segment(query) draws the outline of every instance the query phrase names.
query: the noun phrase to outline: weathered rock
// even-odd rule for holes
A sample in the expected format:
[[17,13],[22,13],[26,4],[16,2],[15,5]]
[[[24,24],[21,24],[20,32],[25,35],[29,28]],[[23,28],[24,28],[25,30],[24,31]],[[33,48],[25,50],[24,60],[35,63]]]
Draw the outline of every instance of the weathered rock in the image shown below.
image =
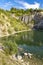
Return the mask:
[[17,58],[18,60],[22,60],[22,56],[18,55]]
[[32,21],[34,17],[34,15],[22,15],[24,16],[19,16],[19,20],[23,22],[21,23],[25,23],[26,24]]
[[[43,19],[43,12],[36,12],[36,13],[31,15],[27,15],[19,16],[20,21],[23,21],[21,22],[27,24],[31,23],[32,20],[36,21],[33,23],[35,24],[33,24],[36,29],[39,28],[43,28],[43,23],[42,25]],[[36,24],[37,24],[37,25],[36,26]]]
[[28,52],[28,56],[31,60],[33,54],[29,53]]
[[27,56],[29,54],[25,53],[24,52],[24,56]]
[[17,59],[16,57],[14,53],[12,56],[12,57],[14,60],[18,60]]

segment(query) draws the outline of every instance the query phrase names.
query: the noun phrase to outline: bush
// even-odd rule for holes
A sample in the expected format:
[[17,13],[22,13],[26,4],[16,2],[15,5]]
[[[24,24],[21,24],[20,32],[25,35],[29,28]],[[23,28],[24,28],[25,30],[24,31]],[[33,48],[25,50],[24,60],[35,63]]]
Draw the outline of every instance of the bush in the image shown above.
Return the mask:
[[8,42],[4,43],[4,48],[5,46],[4,50],[6,54],[10,54],[17,53],[18,49],[17,51],[17,45],[14,41],[14,43],[11,41],[6,41]]

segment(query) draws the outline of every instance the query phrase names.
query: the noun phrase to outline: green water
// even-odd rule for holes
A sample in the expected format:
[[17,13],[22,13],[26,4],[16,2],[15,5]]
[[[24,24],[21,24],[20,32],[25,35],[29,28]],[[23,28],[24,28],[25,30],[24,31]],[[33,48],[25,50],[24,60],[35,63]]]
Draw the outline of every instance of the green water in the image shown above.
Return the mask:
[[6,37],[0,38],[0,42],[5,43],[10,41],[11,39],[12,42],[16,42],[18,46],[19,45],[23,45],[26,44],[24,45],[28,46],[32,47],[30,46],[38,47],[42,47],[43,49],[43,31],[28,31],[30,32],[25,32],[12,35],[8,37]]
[[[28,31],[30,32],[25,32],[12,35],[8,37],[6,37],[0,38],[0,42],[2,42],[6,41],[4,42],[11,40],[12,42],[16,41],[18,45],[21,44],[31,45],[38,46],[42,46],[43,44],[43,31]],[[2,40],[3,40],[4,41],[2,41]]]
[[[23,33],[14,34],[15,35],[9,36],[9,37],[3,37],[3,38],[0,38],[0,41],[1,43],[6,43],[6,42],[9,42],[11,40],[13,43],[16,42],[18,46],[19,47],[24,49],[24,52],[29,52],[29,53],[32,53],[36,58],[35,61],[38,63],[38,61],[42,62],[43,61],[43,31],[29,31],[29,32],[23,32]],[[36,61],[37,59],[42,59],[42,61],[41,60]],[[40,63],[36,65],[39,65]],[[43,65],[43,63],[40,64]],[[33,59],[32,59],[33,62]],[[31,60],[30,60],[31,61]],[[34,64],[33,64],[34,65]]]
[[43,44],[43,31],[29,31],[31,32],[26,32],[20,33],[15,35],[15,40],[18,44],[22,44],[31,45],[38,46],[42,46]]

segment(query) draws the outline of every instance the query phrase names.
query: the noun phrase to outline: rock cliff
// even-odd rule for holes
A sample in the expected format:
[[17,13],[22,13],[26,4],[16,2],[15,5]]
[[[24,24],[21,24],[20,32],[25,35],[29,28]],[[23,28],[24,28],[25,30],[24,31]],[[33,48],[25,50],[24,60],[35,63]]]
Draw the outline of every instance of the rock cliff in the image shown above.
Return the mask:
[[28,24],[32,22],[33,20],[34,22],[34,24],[40,24],[40,26],[43,21],[43,12],[36,12],[35,14],[29,15],[25,15],[19,16],[19,20],[23,21],[21,22],[27,24]]

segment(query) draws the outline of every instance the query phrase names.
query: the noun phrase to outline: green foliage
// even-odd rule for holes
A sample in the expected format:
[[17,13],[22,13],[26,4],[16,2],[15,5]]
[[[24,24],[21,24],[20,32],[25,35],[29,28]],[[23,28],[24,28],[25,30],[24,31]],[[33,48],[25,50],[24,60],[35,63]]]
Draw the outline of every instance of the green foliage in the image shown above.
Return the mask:
[[[0,19],[0,24],[4,27],[4,31],[5,30],[10,34],[14,31],[16,31],[25,30],[29,28],[24,24],[21,23],[21,21],[15,18],[15,17],[17,17],[15,15],[17,15],[18,17],[18,15],[22,15],[24,12],[24,10],[22,9],[18,10],[20,9],[12,8],[11,11],[0,9],[0,16],[1,14]],[[14,13],[12,14],[12,11],[16,12],[15,13],[14,18],[12,15],[14,14]],[[7,23],[11,25],[10,26],[8,25],[7,24]],[[1,31],[3,32],[2,29]],[[20,13],[21,13],[22,14],[20,14]],[[5,34],[6,34],[6,33],[5,32]]]
[[10,12],[14,14],[14,13],[18,16],[23,15],[25,11],[22,9],[11,8]]
[[11,41],[10,39],[9,41],[5,41],[7,42],[3,44],[4,46],[4,50],[6,54],[12,54],[17,53],[17,44],[16,43]]
[[29,15],[34,13],[35,12],[39,12],[43,11],[42,9],[34,9],[30,8],[32,9],[27,9],[25,10],[23,9],[11,8],[10,12],[14,14],[16,14],[16,16],[19,16],[24,14],[28,14]]

